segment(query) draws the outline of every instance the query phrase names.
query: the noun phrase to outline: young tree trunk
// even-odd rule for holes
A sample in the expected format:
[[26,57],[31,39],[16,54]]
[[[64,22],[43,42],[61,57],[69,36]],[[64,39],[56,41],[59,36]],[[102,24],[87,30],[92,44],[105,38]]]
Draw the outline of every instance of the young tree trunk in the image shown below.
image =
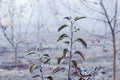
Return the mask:
[[115,33],[112,33],[113,43],[113,80],[116,80],[116,52],[117,54],[116,49],[116,42]]
[[[4,36],[11,45],[13,47],[14,51],[15,54],[14,54],[14,58],[15,58],[15,64],[17,64],[17,44],[15,45],[15,44],[13,40],[14,38],[12,38],[10,39],[6,33],[4,27],[2,25],[0,25],[1,28],[2,28],[2,32],[3,32]],[[12,31],[12,30],[11,30]],[[12,40],[11,40],[12,39]]]
[[70,44],[71,42],[70,46],[70,50],[69,61],[69,65],[68,76],[68,80],[71,80],[71,71],[70,73],[71,67],[71,63],[72,55],[73,43],[73,23],[71,21],[71,33]]
[[14,48],[15,56],[14,55],[15,59],[15,66],[17,66],[17,48],[18,47]]
[[12,25],[11,28],[11,40],[14,44],[14,30]]
[[41,79],[44,80],[43,71],[41,71]]

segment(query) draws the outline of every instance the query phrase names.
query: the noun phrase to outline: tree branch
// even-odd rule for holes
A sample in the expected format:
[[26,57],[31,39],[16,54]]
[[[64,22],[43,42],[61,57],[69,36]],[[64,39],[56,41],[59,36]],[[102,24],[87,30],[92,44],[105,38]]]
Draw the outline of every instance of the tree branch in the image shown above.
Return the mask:
[[[90,10],[91,10],[98,13],[102,15],[106,15],[104,13],[92,8],[84,3],[86,1],[83,2],[80,0],[81,3],[85,5],[84,6]],[[96,3],[99,4],[101,3]],[[86,2],[87,4],[87,1]],[[92,2],[91,1],[91,3],[92,3]]]
[[1,29],[2,27],[2,31],[4,35],[4,36],[7,40],[12,46],[12,47],[16,48],[16,47],[12,41],[10,40],[5,31],[4,27],[0,24]]
[[105,23],[109,23],[107,21],[102,19],[90,17],[86,17],[89,19],[91,19],[104,22]]
[[116,0],[115,9],[114,22],[113,30],[115,31],[117,20],[118,7],[118,0]]
[[102,1],[102,0],[100,2],[101,7],[102,7],[105,14],[105,16],[107,20],[109,26],[112,32],[113,33],[114,33],[112,25],[109,18],[108,14]]

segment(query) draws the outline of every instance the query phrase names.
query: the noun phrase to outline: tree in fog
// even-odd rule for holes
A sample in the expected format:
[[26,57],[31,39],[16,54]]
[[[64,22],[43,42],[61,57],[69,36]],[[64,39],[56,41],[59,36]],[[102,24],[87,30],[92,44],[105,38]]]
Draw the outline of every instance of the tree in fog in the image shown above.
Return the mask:
[[8,0],[10,1],[4,0],[6,1],[1,1],[0,6],[1,4],[0,11],[1,9],[0,18],[0,27],[4,36],[10,44],[14,50],[15,55],[14,56],[15,60],[15,64],[17,64],[18,58],[17,60],[18,54],[18,48],[19,44],[23,43],[25,41],[24,37],[22,33],[22,28],[25,28],[20,26],[22,26],[22,22],[21,19],[23,18],[24,10],[22,10],[26,7],[23,6],[22,5],[18,11],[18,7],[16,7],[15,0]]
[[[117,53],[120,52],[120,49],[118,45],[116,44],[120,43],[116,40],[120,38],[116,37],[119,35],[120,31],[120,9],[119,11],[120,6],[120,2],[117,0],[79,0],[75,1],[77,2],[75,6],[71,5],[68,0],[67,4],[64,2],[62,2],[62,4],[66,9],[70,9],[68,10],[73,12],[73,14],[82,15],[88,17],[86,18],[91,20],[91,22],[88,23],[88,24],[92,22],[93,21],[96,21],[96,25],[97,23],[99,27],[100,26],[103,29],[108,29],[109,31],[105,34],[110,35],[111,35],[111,39],[110,37],[109,40],[112,41],[113,55],[113,80],[116,80],[116,61]],[[102,23],[106,26],[104,26],[101,24],[99,23]]]
[[[111,34],[113,53],[113,80],[116,80],[116,71],[117,73],[116,68],[116,60],[117,54],[119,50],[119,47],[117,45],[118,41],[117,43],[117,39],[116,35],[120,32],[120,15],[118,14],[120,14],[119,10],[120,6],[119,2],[120,3],[118,0],[100,0],[96,1],[84,0],[80,0],[80,1],[88,10],[93,12],[94,13],[91,18],[91,16],[88,16],[92,19],[95,19],[96,21],[100,21],[107,25],[106,28],[107,26],[110,31],[111,32],[107,34]],[[95,14],[100,15],[95,17],[94,16]]]

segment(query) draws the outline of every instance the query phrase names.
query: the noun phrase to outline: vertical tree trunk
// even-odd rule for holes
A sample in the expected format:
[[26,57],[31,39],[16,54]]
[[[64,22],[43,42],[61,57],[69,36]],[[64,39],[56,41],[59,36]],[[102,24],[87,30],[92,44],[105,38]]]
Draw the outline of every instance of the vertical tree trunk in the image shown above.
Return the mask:
[[44,80],[43,71],[41,71],[41,79]]
[[113,80],[116,80],[116,52],[117,54],[116,49],[116,42],[115,33],[112,33],[113,43]]
[[70,51],[69,63],[69,67],[68,74],[68,80],[71,80],[71,76],[70,78],[71,72],[70,73],[71,68],[71,61],[72,55],[72,51]]
[[17,48],[18,47],[14,48],[15,56],[14,55],[15,59],[15,66],[17,66]]
[[11,28],[11,40],[14,44],[14,30],[12,25]]
[[21,34],[22,36],[21,29],[21,25],[19,23],[19,37],[21,40]]
[[71,33],[70,46],[70,50],[69,61],[69,65],[68,76],[68,80],[71,80],[71,71],[70,73],[71,68],[71,64],[72,54],[73,42],[73,23],[71,21]]

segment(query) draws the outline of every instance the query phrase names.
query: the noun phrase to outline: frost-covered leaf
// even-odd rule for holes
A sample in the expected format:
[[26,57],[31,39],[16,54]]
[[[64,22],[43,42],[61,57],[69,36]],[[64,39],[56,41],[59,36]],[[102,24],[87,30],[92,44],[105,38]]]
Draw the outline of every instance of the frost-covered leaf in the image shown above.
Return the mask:
[[65,25],[61,25],[58,30],[58,32],[62,30],[69,25],[63,24]]
[[77,68],[77,62],[74,60],[71,61],[75,68]]
[[74,41],[80,42],[85,48],[87,48],[87,44],[86,43],[82,38],[79,38]]
[[79,54],[80,56],[83,60],[84,62],[85,60],[85,58],[83,54],[81,53],[83,52],[77,51],[73,52],[76,54]]
[[32,73],[36,66],[35,64],[32,64],[29,69],[29,72]]
[[85,18],[87,17],[75,17],[74,21],[77,21],[81,19]]
[[64,57],[59,57],[57,60],[58,64],[60,64],[60,63],[63,58]]
[[69,44],[71,42],[68,41],[64,41],[65,44]]
[[68,35],[64,34],[62,34],[57,41],[59,41],[66,37],[68,37]]
[[43,54],[43,56],[48,57],[50,57],[49,54]]
[[64,17],[64,19],[70,20],[71,17]]
[[49,80],[53,80],[53,77],[51,76],[45,77]]
[[34,51],[31,51],[27,53],[27,55],[36,54],[38,54]]
[[53,74],[54,74],[62,70],[64,70],[66,69],[62,67],[58,67],[54,69],[52,73]]
[[32,78],[36,78],[41,76],[39,74],[37,75],[32,76]]
[[44,60],[44,64],[48,63],[50,60],[51,59],[47,59],[45,62]]
[[49,48],[49,46],[45,46],[43,47],[39,47],[35,50],[39,51],[42,51]]
[[65,48],[63,51],[63,57],[65,57],[67,52],[68,52],[68,49]]

